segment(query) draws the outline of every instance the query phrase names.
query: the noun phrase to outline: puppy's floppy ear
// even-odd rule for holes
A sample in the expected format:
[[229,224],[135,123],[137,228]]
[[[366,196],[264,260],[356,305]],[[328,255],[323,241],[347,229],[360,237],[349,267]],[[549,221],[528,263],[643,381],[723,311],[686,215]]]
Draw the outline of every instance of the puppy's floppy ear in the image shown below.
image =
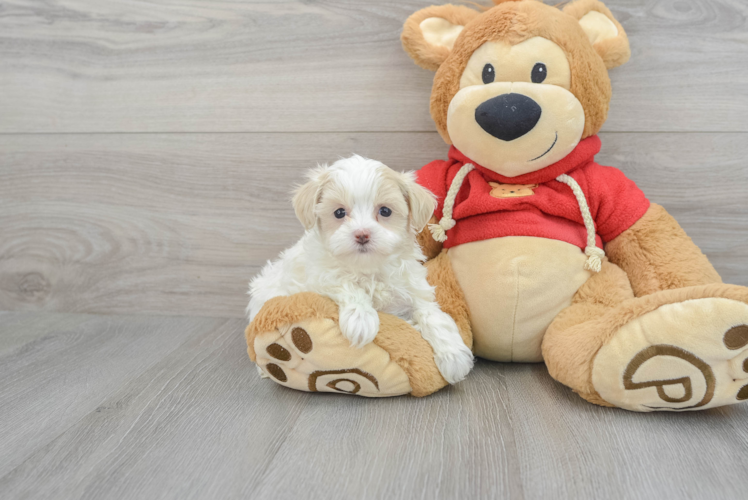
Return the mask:
[[316,222],[315,207],[320,200],[323,187],[329,176],[329,169],[326,165],[312,170],[307,175],[309,181],[295,190],[292,202],[297,218],[307,230],[313,228]]
[[436,208],[437,204],[436,197],[427,189],[417,183],[415,172],[408,172],[400,174],[401,182],[401,187],[409,207],[412,224],[417,232],[421,232],[431,218]]
[[401,38],[404,49],[419,66],[435,72],[448,56],[454,45],[455,41],[467,23],[477,16],[479,12],[464,6],[449,5],[427,7],[412,14],[405,22]]
[[630,59],[630,48],[628,38],[623,28],[604,4],[598,0],[576,0],[564,7],[563,11],[578,20],[580,25],[589,38],[590,42],[605,63],[606,67],[610,69],[622,65]]

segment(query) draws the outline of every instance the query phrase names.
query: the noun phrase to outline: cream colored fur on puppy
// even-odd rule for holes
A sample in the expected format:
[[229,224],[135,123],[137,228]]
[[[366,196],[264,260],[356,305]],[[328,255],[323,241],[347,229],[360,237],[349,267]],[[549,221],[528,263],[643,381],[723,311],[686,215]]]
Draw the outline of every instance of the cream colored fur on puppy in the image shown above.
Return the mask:
[[356,347],[371,343],[379,329],[378,311],[395,315],[412,323],[434,350],[436,366],[450,384],[464,379],[473,366],[473,355],[461,338],[454,320],[440,309],[435,300],[434,288],[427,283],[427,270],[422,264],[425,258],[416,240],[416,234],[424,228],[433,213],[436,203],[433,195],[415,182],[415,174],[396,172],[379,162],[356,155],[310,171],[308,182],[296,191],[293,202],[297,216],[307,231],[298,243],[283,252],[277,260],[269,263],[250,283],[251,298],[247,311],[251,322],[267,300],[302,292],[313,292],[330,297],[340,306],[340,331]]

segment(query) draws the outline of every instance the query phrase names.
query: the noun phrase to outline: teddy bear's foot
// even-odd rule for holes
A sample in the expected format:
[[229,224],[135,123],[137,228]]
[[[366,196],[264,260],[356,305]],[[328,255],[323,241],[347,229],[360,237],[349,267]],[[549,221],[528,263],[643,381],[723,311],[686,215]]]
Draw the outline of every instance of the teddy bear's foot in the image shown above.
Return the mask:
[[331,319],[307,319],[256,335],[253,346],[258,367],[274,381],[287,387],[309,392],[333,392],[372,397],[381,397],[408,394],[412,391],[407,374],[392,360],[387,352],[373,343],[368,344],[361,348],[354,348],[342,335],[336,323]]
[[287,387],[310,392],[333,392],[372,397],[394,396],[408,394],[419,397],[428,395],[448,385],[437,369],[432,348],[411,325],[399,318],[386,314],[379,313],[380,329],[374,341],[360,348],[355,348],[342,334],[338,325],[338,309],[334,301],[309,292],[285,297],[277,297],[267,302],[245,331],[249,357],[269,379]]
[[627,323],[602,347],[593,361],[592,382],[597,393],[607,402],[629,410],[638,411],[671,410],[697,410],[732,404],[748,399],[748,305],[742,302],[725,298],[702,298],[664,305]]

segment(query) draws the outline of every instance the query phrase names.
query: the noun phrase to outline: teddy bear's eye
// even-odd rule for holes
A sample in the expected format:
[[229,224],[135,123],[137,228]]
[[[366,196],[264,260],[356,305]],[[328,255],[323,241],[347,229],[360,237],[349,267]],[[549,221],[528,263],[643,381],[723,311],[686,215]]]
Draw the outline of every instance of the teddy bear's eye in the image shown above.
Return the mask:
[[489,63],[484,66],[482,73],[482,79],[484,84],[488,84],[494,82],[495,78],[495,70],[493,66]]
[[343,208],[339,208],[334,212],[334,216],[338,219],[341,219],[345,217],[346,216],[346,212]]
[[541,63],[536,63],[533,68],[531,75],[531,79],[533,83],[542,83],[546,79],[547,73],[547,69],[545,64]]

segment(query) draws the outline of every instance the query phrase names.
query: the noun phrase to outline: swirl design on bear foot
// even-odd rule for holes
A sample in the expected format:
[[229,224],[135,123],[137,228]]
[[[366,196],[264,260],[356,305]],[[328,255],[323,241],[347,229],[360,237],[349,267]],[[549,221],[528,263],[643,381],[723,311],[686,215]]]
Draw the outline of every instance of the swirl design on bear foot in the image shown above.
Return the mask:
[[635,411],[649,411],[658,410],[683,411],[707,409],[748,400],[748,303],[723,297],[705,297],[666,304],[631,320],[620,328],[598,352],[594,360],[592,377],[595,390],[603,400],[619,407]]
[[[321,370],[313,372],[309,377],[308,386],[310,392],[318,392],[318,379],[327,377],[331,375],[341,375],[345,374],[354,377],[360,381],[350,378],[340,378],[328,381],[325,386],[339,392],[354,394],[358,393],[361,388],[360,379],[362,378],[372,384],[377,392],[379,389],[379,384],[376,378],[372,375],[360,369],[354,368],[353,369],[331,370]],[[345,390],[338,386],[340,383],[349,383],[353,386],[353,390]]]
[[[684,360],[698,369],[702,375],[706,384],[706,390],[704,396],[697,404],[681,409],[697,408],[708,404],[714,396],[716,381],[713,371],[707,363],[693,354],[681,348],[671,345],[653,345],[639,352],[630,362],[626,368],[623,378],[624,386],[627,390],[634,390],[652,387],[656,388],[658,396],[664,401],[670,403],[682,403],[693,399],[693,386],[690,376],[671,379],[657,380],[642,382],[634,382],[633,379],[638,369],[646,362],[658,356],[671,356]],[[682,385],[684,394],[682,397],[671,397],[665,391],[664,387]],[[659,409],[659,407],[647,406],[653,409]]]

